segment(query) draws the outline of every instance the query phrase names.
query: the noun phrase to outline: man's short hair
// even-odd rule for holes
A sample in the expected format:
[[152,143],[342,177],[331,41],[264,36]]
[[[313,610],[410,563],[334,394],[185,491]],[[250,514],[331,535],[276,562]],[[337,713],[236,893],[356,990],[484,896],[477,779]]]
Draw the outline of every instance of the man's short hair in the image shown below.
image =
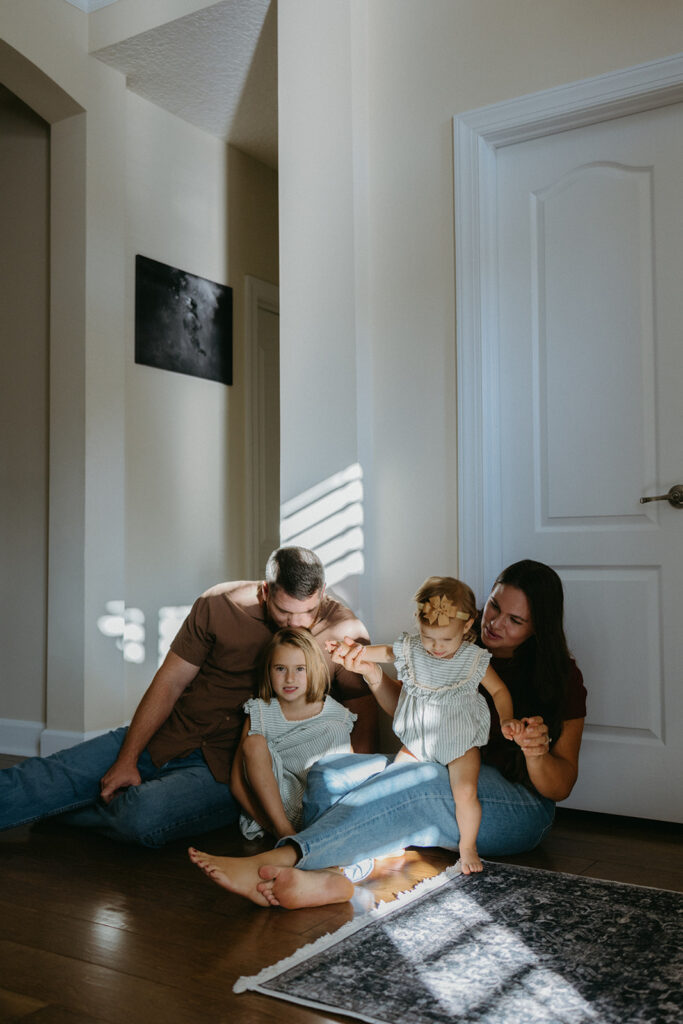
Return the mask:
[[325,586],[325,576],[323,564],[314,551],[298,546],[288,546],[274,550],[267,560],[265,572],[265,581],[270,588],[282,588],[287,595],[297,600],[305,600]]

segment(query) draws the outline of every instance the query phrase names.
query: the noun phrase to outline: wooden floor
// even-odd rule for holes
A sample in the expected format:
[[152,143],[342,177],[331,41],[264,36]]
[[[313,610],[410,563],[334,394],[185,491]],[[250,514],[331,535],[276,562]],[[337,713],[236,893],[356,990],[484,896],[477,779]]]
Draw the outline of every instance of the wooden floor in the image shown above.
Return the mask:
[[[368,909],[374,900],[388,899],[453,862],[453,856],[440,851],[409,851],[404,858],[383,862],[380,877],[358,887],[354,905],[294,911],[258,908],[217,888],[188,863],[183,842],[155,851],[121,845],[53,821],[0,833],[0,1020],[39,1024],[81,1024],[104,1021],[114,1024],[216,1024],[220,1023],[309,1024],[345,1020],[253,994],[233,995],[231,986],[240,975],[252,974]],[[534,853],[502,860],[546,869],[683,891],[683,826],[560,810],[552,833]],[[197,840],[197,845],[211,851],[237,854],[258,849],[225,830]],[[0,757],[0,767],[12,760]]]

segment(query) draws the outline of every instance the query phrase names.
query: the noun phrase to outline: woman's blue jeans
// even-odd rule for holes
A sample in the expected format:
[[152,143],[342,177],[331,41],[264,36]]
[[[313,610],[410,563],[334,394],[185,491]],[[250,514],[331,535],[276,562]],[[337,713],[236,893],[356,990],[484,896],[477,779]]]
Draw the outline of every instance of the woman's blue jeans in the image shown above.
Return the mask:
[[146,750],[140,756],[137,766],[143,782],[120,792],[107,806],[99,800],[100,780],[117,758],[127,730],[121,728],[44,758],[31,758],[0,772],[0,831],[62,813],[66,823],[95,829],[111,838],[157,848],[176,838],[196,835],[237,821],[239,810],[227,784],[216,782],[198,749],[183,758],[173,759],[161,767],[155,766]]
[[[433,762],[389,764],[389,759],[380,755],[331,755],[317,763],[309,772],[304,807],[304,829],[286,841],[294,842],[302,852],[298,867],[308,870],[349,864],[364,858],[386,855],[401,846],[438,847],[456,850],[460,844],[447,768]],[[478,851],[484,856],[509,855],[534,848],[549,830],[553,822],[555,806],[553,802],[508,781],[493,767],[481,765],[478,793],[482,808],[482,819],[477,842]]]

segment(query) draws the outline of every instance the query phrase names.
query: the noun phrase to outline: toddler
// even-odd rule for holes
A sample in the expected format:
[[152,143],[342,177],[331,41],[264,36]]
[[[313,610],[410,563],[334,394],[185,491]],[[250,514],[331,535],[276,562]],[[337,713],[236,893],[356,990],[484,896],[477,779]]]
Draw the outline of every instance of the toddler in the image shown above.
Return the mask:
[[[460,836],[460,860],[463,873],[482,871],[482,864],[475,845],[481,819],[481,808],[477,795],[480,755],[479,748],[487,743],[490,727],[490,713],[486,699],[479,689],[481,684],[489,693],[499,714],[502,734],[509,740],[523,731],[523,724],[514,718],[512,699],[508,689],[489,664],[491,653],[472,642],[472,628],[477,612],[474,594],[467,585],[451,577],[430,577],[422,585],[415,596],[418,633],[402,634],[392,646],[374,645],[362,649],[362,660],[372,662],[394,662],[401,685],[399,694],[368,680],[369,688],[383,691],[375,694],[384,709],[393,715],[393,730],[403,744],[395,762],[410,758],[447,764]],[[330,641],[327,648],[334,654],[340,645]]]

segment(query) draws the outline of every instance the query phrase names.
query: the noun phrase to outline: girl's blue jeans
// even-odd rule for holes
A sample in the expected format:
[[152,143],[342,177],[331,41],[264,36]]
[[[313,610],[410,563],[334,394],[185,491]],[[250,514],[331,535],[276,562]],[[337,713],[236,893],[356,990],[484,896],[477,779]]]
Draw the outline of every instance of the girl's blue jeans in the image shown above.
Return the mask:
[[[309,870],[349,864],[364,858],[381,856],[406,846],[458,848],[459,836],[447,768],[435,763],[405,763],[393,765],[382,755],[351,755],[329,755],[309,771],[304,807],[304,829],[296,835],[280,842],[294,842],[302,852],[297,867]],[[549,830],[553,822],[555,806],[553,802],[529,791],[522,785],[510,783],[493,767],[481,765],[478,793],[482,808],[482,819],[477,842],[478,852],[484,856],[509,855],[534,848]]]
[[143,781],[139,786],[131,787],[117,795],[107,806],[99,800],[100,780],[117,758],[127,730],[121,728],[44,758],[31,758],[0,772],[0,831],[65,812],[64,821],[69,824],[90,827],[112,838],[156,848],[176,838],[192,836],[230,824],[238,819],[238,808],[227,785],[214,779],[199,749],[182,758],[173,759],[161,767],[155,766],[146,750],[142,752],[137,766]]

